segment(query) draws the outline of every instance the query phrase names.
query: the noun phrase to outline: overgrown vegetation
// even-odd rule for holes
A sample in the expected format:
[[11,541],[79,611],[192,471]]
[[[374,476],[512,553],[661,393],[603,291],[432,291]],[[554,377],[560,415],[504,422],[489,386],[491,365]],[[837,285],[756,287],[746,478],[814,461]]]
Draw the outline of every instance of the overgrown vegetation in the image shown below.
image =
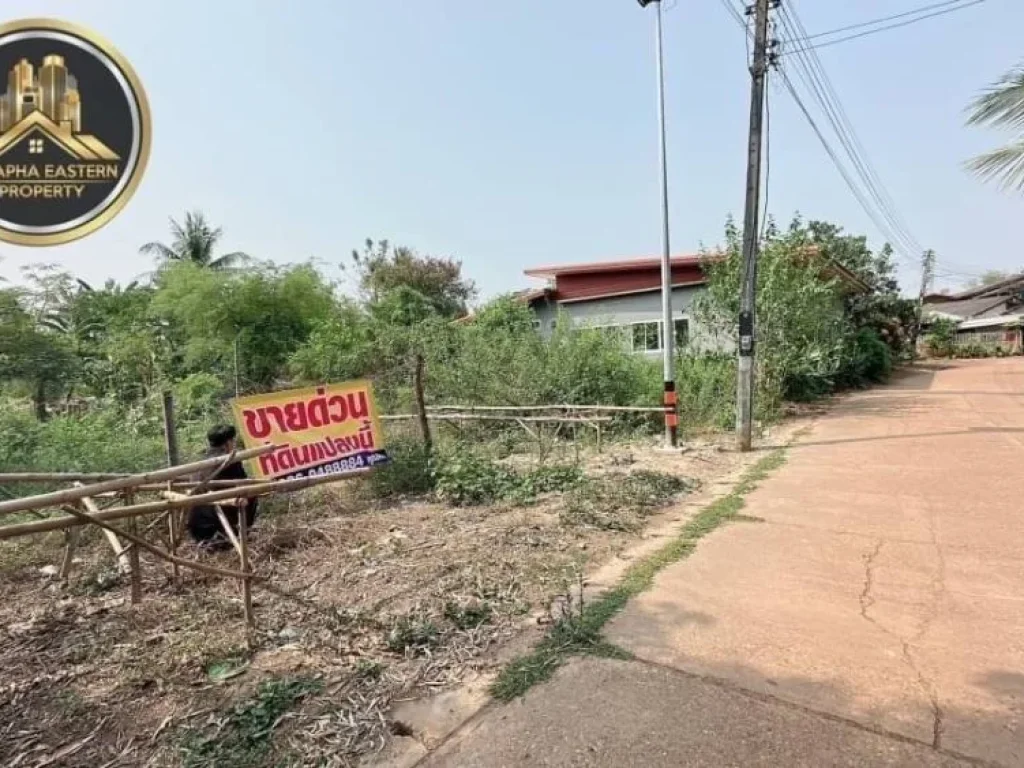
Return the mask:
[[540,494],[565,490],[581,482],[583,476],[579,467],[574,465],[548,464],[528,470],[518,470],[502,464],[467,446],[457,444],[450,452],[439,458],[434,472],[435,490],[439,499],[455,506],[470,506],[505,501],[523,504],[533,502]]
[[[144,250],[157,255],[159,264],[146,283],[89,285],[48,265],[28,269],[22,286],[8,285],[0,290],[0,464],[8,469],[120,471],[155,466],[163,460],[159,393],[174,392],[184,455],[194,454],[210,421],[227,418],[225,402],[233,394],[358,377],[372,378],[382,412],[408,412],[414,409],[414,373],[422,369],[426,403],[521,406],[560,403],[652,406],[661,401],[659,362],[627,351],[619,335],[560,322],[549,339],[534,331],[532,311],[516,296],[504,296],[482,305],[465,321],[476,294],[458,261],[371,241],[346,266],[353,290],[347,293],[310,264],[274,266],[237,253],[218,254],[219,231],[197,214],[188,214],[182,224],[174,223],[169,244],[150,243]],[[774,419],[783,399],[811,399],[835,390],[885,380],[895,359],[906,353],[906,328],[914,307],[898,297],[888,249],[872,254],[862,238],[845,235],[834,225],[796,220],[783,232],[768,226],[760,261],[758,305],[759,419]],[[676,361],[682,430],[723,429],[734,419],[735,359],[728,345],[735,342],[740,253],[739,233],[729,224],[723,260],[708,259],[709,289],[695,310],[704,329]],[[444,446],[433,464],[419,437],[403,436],[392,443],[398,462],[370,480],[373,492],[388,497],[432,490],[457,504],[533,499],[551,480],[534,475],[520,477],[476,462],[473,451]],[[490,423],[461,430],[465,445],[500,444],[509,432]],[[657,430],[656,417],[622,417],[615,424],[628,433]],[[848,290],[858,279],[873,289],[871,294]],[[837,280],[837,264],[843,265],[854,278]]]
[[686,479],[663,473],[646,470],[642,470],[627,474],[614,473],[577,483],[566,496],[561,513],[562,522],[573,525],[586,525],[608,530],[634,532],[642,527],[644,519],[678,494],[690,489],[690,484]]
[[181,756],[184,768],[245,768],[260,764],[270,750],[273,733],[281,718],[304,697],[321,690],[322,684],[318,681],[305,678],[267,680],[261,683],[253,697],[237,703],[222,721],[210,727],[186,731],[182,736]]
[[657,573],[669,565],[690,555],[700,539],[727,522],[740,519],[740,512],[744,505],[744,496],[754,489],[761,480],[785,462],[785,451],[778,448],[747,471],[733,492],[710,504],[686,524],[678,536],[665,546],[630,567],[618,585],[558,621],[533,651],[515,660],[505,667],[492,685],[491,692],[498,700],[508,701],[520,696],[533,686],[550,678],[569,656],[587,654],[618,658],[629,657],[625,652],[604,640],[601,634],[603,627],[632,598],[649,587]]

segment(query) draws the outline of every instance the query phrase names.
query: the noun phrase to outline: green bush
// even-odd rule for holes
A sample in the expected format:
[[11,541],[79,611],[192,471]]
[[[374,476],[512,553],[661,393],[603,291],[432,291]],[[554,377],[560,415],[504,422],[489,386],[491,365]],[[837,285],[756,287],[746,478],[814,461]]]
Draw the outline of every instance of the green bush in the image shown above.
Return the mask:
[[958,324],[954,319],[938,318],[932,322],[928,333],[925,337],[925,343],[930,355],[941,358],[953,356],[955,349],[956,332]]
[[454,506],[471,506],[506,501],[524,504],[533,502],[540,494],[563,490],[571,487],[582,479],[582,471],[576,466],[553,465],[542,467],[526,472],[519,472],[463,445],[459,445],[447,454],[438,457],[434,471],[435,490],[439,499]]
[[372,493],[378,498],[386,498],[427,493],[434,488],[434,478],[429,455],[424,446],[421,438],[411,436],[391,437],[387,444],[387,449],[392,459],[391,463],[383,467],[379,467],[369,474],[368,483]]
[[681,427],[685,430],[708,427],[727,429],[734,423],[736,411],[736,386],[737,368],[735,356],[720,354],[686,355],[678,357],[676,365],[676,386]]
[[836,377],[837,386],[846,388],[863,386],[872,383],[881,383],[887,380],[892,372],[893,364],[891,348],[872,329],[863,329],[848,339],[844,350],[842,366]]

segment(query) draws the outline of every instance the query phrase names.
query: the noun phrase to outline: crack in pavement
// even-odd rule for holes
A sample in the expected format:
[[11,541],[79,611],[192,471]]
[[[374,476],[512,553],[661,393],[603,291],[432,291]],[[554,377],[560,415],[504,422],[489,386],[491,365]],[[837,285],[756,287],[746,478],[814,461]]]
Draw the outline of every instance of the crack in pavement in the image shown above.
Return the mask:
[[864,585],[859,598],[861,616],[885,634],[900,643],[903,661],[915,675],[918,685],[928,698],[931,707],[933,720],[932,737],[932,747],[937,750],[942,749],[942,739],[944,727],[944,714],[934,682],[921,670],[912,654],[912,644],[919,641],[929,629],[931,624],[938,615],[939,605],[945,593],[945,562],[938,543],[934,517],[930,514],[929,519],[933,542],[938,553],[938,567],[931,583],[932,599],[927,613],[922,619],[913,636],[908,639],[890,629],[868,613],[876,602],[873,592],[875,580],[875,571],[876,561],[885,543],[884,539],[879,539],[873,549],[864,555],[865,571]]
[[872,592],[874,581],[874,563],[881,551],[884,544],[884,540],[879,539],[872,551],[863,556],[865,563],[865,577],[863,589],[859,598],[861,610],[860,611],[862,617],[866,620],[878,626],[878,622],[867,615],[867,611],[874,605],[875,601]]

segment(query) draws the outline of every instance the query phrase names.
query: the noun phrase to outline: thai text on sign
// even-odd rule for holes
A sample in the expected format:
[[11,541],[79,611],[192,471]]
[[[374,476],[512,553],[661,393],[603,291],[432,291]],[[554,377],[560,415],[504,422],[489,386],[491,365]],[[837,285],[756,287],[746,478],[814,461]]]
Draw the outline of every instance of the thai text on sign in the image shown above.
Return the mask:
[[345,474],[368,470],[391,461],[384,447],[370,383],[366,380],[236,398],[231,404],[242,441],[247,449],[274,443],[278,449],[249,461],[250,476],[266,479],[289,479],[328,474]]

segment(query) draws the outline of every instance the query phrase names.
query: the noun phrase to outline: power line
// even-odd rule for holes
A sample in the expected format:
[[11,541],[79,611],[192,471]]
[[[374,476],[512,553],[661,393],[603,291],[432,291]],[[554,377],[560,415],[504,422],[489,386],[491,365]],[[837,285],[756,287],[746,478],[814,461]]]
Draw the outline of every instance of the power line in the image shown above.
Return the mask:
[[810,40],[829,36],[843,32],[849,31],[875,25],[940,8],[958,4],[967,0],[945,0],[944,2],[936,3],[901,13],[885,17],[877,18],[870,21],[854,24],[806,36],[803,40]]
[[[893,201],[870,161],[829,78],[816,54],[799,51],[794,60],[798,67],[796,75],[801,78],[820,107],[851,162],[866,191],[875,202],[887,224],[883,231],[906,260],[916,264],[914,256],[922,250],[898,214]],[[805,34],[801,23],[794,10],[786,8],[780,16],[783,26],[791,38]]]
[[[892,199],[871,163],[820,61],[814,53],[798,50],[795,59],[799,68],[796,73],[803,81],[809,92],[820,107],[847,155],[853,164],[854,171],[864,188],[860,187],[827,139],[808,109],[789,76],[780,70],[784,85],[793,97],[815,134],[858,203],[880,232],[894,246],[895,254],[915,269],[921,268],[917,256],[923,249],[899,215]],[[808,37],[798,18],[790,18],[783,13],[782,21],[790,38],[800,39]],[[722,5],[749,37],[750,31],[745,19],[729,0],[720,0]],[[954,271],[944,267],[941,271],[952,276]],[[969,272],[955,272],[960,276],[971,277]]]
[[[790,93],[846,184],[864,211],[883,235],[888,239],[900,244],[892,235],[890,227],[880,219],[875,208],[865,197],[863,192],[855,182],[835,151],[830,144],[807,108],[786,72],[779,68],[783,83]],[[735,8],[729,0],[719,0],[749,37],[750,31],[743,17]],[[900,246],[901,250],[906,246]]]
[[[987,0],[971,0],[965,4],[936,11],[892,24],[868,30],[833,40],[825,41],[817,44],[805,46],[798,50],[788,52],[793,53],[827,47],[913,24],[928,19],[948,14],[974,6]],[[843,30],[834,30],[830,32],[819,33],[813,36],[807,36],[798,42],[803,42],[810,39],[837,33]],[[869,22],[864,25],[879,23],[882,19],[875,22]]]
[[[787,74],[781,71],[783,84],[790,93],[854,197],[882,235],[894,245],[896,254],[916,269],[920,267],[914,256],[923,250],[897,213],[893,202],[870,162],[821,64],[815,55],[802,54],[795,59],[801,66],[804,81],[819,104],[853,164],[857,175],[864,186],[862,190],[826,138]],[[746,21],[729,0],[720,0],[723,6],[749,37],[749,31]],[[791,21],[784,16],[782,20],[792,37],[806,37],[806,33],[794,32],[795,29],[803,29],[798,20]]]
[[[825,101],[818,100],[829,115],[828,103],[834,106],[831,111],[839,120],[839,126],[832,124],[855,166],[862,166],[867,175],[863,178],[867,187],[878,202],[886,218],[891,224],[897,236],[893,244],[897,246],[901,243],[908,252],[904,255],[915,268],[919,267],[918,255],[925,250],[900,214],[894,201],[871,162],[818,55],[811,49],[796,51],[797,58],[810,67],[817,76],[814,80],[824,92]],[[783,9],[782,23],[792,22],[788,27],[792,37],[794,29],[798,36],[806,39],[808,35],[795,7],[796,0],[790,0],[788,7]],[[951,267],[961,268],[954,264],[946,264],[947,270]],[[848,144],[852,144],[853,150],[851,155]],[[974,5],[984,0],[975,0]],[[967,271],[960,274],[971,275]]]

